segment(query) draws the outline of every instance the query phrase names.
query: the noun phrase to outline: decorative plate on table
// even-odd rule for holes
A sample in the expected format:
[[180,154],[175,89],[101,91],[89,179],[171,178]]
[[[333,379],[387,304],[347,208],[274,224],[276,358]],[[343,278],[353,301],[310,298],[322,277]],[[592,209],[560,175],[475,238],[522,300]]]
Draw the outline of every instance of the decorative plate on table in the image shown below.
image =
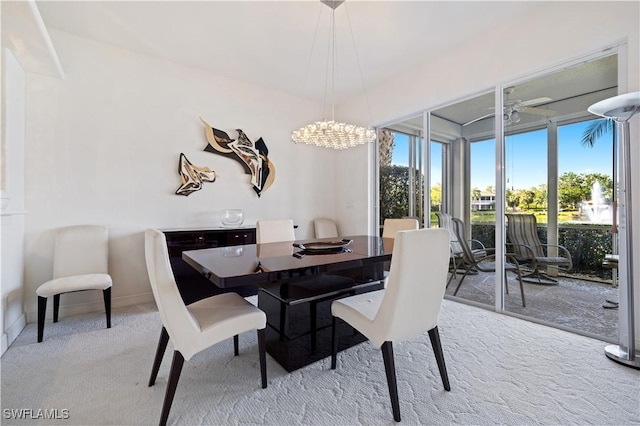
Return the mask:
[[344,239],[339,241],[322,241],[310,242],[302,244],[296,243],[292,244],[296,247],[301,249],[306,252],[312,253],[319,252],[334,252],[341,251],[347,247],[353,241],[349,239]]

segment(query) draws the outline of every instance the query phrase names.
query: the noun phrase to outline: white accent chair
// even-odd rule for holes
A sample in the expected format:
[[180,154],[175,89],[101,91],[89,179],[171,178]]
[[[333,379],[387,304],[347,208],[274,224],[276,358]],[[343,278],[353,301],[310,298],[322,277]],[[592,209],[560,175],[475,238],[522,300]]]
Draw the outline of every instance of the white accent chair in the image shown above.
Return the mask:
[[145,253],[147,269],[153,293],[163,325],[148,386],[154,385],[169,338],[174,346],[174,354],[159,425],[165,425],[167,420],[184,361],[189,359],[197,353],[233,336],[234,340],[234,354],[238,356],[238,334],[257,329],[262,388],[267,388],[265,342],[266,314],[236,293],[225,293],[200,300],[187,306],[183,301],[178,290],[170,265],[165,237],[163,233],[154,229],[148,229],[145,233]]
[[395,219],[389,218],[384,220],[383,227],[383,231],[382,238],[394,238],[396,233],[403,230],[415,230],[419,228],[419,223],[417,219],[409,218],[399,219]]
[[314,229],[316,238],[336,238],[339,236],[336,224],[334,220],[325,218],[314,219]]
[[437,326],[440,309],[446,286],[449,255],[449,231],[442,229],[422,229],[411,231],[401,231],[396,234],[391,263],[391,268],[386,289],[340,299],[332,303],[332,334],[333,338],[331,368],[336,369],[338,342],[336,319],[340,318],[359,331],[377,347],[381,347],[395,421],[400,422],[400,413],[393,353],[392,342],[398,342],[413,338],[428,331],[445,391],[450,389],[447,372]]
[[56,232],[53,265],[53,279],[46,282],[38,287],[36,291],[38,298],[38,342],[42,342],[44,329],[47,300],[48,297],[53,296],[54,300],[53,323],[58,322],[60,294],[88,290],[102,290],[106,314],[107,328],[111,328],[111,295],[112,279],[108,273],[108,231],[106,227],[90,225],[63,227]]

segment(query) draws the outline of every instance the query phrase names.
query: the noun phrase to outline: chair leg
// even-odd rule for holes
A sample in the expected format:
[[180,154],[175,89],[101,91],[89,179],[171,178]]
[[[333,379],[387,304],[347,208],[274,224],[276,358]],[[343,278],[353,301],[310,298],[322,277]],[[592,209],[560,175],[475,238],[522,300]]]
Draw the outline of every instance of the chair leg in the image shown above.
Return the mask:
[[383,343],[381,350],[382,352],[385,369],[388,385],[391,401],[394,420],[397,422],[401,421],[397,388],[396,374],[395,369],[392,342],[388,341]]
[[38,338],[37,336],[38,342],[43,342],[43,335],[45,320],[46,308],[47,302],[47,298],[38,296]]
[[454,278],[457,278],[457,263],[455,257],[451,257],[452,268],[453,268],[447,281],[445,289],[446,289]]
[[111,287],[108,288],[104,290],[103,289],[103,294],[105,309],[106,316],[107,328],[111,328]]
[[150,387],[154,385],[165,351],[169,338],[168,333],[163,325],[161,332],[154,361],[150,378],[148,386]]
[[238,335],[234,335],[233,337],[234,351],[234,356],[238,356],[239,354],[239,337]]
[[168,383],[164,401],[160,421],[160,426],[166,425],[168,417],[177,386],[181,371],[184,363],[184,359],[180,352],[174,350],[174,354]]
[[521,276],[518,272],[517,277],[518,278],[521,292],[522,303],[523,307],[526,307],[525,297],[523,285],[523,281]]
[[506,268],[504,273],[505,281],[505,293],[508,294],[509,294],[508,285],[508,280],[507,271]]
[[337,359],[337,350],[338,346],[337,333],[337,318],[334,316],[332,316],[332,346],[331,365],[331,369],[334,370],[336,369]]
[[267,388],[267,382],[266,359],[266,352],[265,329],[257,329],[259,351],[259,355],[261,375],[262,387],[263,389]]
[[57,294],[53,296],[54,302],[53,320],[54,324],[58,322],[59,314],[60,294]]
[[461,285],[466,277],[470,271],[471,270],[471,266],[470,266],[468,267],[467,267],[456,288],[453,294],[454,296],[457,295]]
[[438,329],[437,326],[428,332],[441,377],[444,387],[446,391],[450,391],[450,386],[445,362]]

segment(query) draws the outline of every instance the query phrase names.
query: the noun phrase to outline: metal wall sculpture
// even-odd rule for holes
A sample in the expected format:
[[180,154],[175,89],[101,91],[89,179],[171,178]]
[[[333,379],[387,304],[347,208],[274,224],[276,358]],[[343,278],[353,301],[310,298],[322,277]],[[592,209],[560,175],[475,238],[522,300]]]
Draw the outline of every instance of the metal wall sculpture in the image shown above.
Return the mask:
[[187,196],[196,191],[200,190],[202,187],[204,182],[214,182],[216,178],[216,172],[206,167],[202,167],[194,166],[186,157],[182,152],[180,155],[178,171],[181,177],[182,183],[180,187],[176,190],[176,194]]
[[275,167],[268,157],[268,150],[266,145],[262,138],[252,143],[241,129],[236,129],[238,134],[237,139],[233,139],[224,131],[214,128],[201,118],[205,128],[205,133],[208,143],[204,150],[213,153],[237,160],[244,167],[246,174],[251,174],[251,178],[250,182],[258,197],[272,185],[275,179]]

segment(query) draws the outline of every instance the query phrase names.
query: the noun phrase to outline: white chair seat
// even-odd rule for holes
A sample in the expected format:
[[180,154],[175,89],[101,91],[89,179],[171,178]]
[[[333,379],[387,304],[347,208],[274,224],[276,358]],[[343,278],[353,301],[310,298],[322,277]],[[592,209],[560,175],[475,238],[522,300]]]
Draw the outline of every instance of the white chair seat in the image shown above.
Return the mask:
[[51,280],[46,282],[37,288],[36,294],[41,297],[49,297],[58,294],[83,290],[104,290],[112,286],[112,280],[109,274],[100,273],[98,274],[86,274],[63,277]]
[[263,311],[253,305],[236,293],[225,293],[201,300],[186,306],[195,321],[201,333],[199,338],[206,342],[205,347],[211,346],[212,342],[218,342],[226,339],[230,336],[240,334],[249,330],[262,329],[266,328],[266,316]]
[[373,322],[381,304],[384,296],[385,290],[378,290],[341,299],[334,301],[331,306],[332,315],[341,318],[358,330],[370,340],[374,344],[379,348],[385,340],[380,341],[375,338],[375,330],[373,326]]

